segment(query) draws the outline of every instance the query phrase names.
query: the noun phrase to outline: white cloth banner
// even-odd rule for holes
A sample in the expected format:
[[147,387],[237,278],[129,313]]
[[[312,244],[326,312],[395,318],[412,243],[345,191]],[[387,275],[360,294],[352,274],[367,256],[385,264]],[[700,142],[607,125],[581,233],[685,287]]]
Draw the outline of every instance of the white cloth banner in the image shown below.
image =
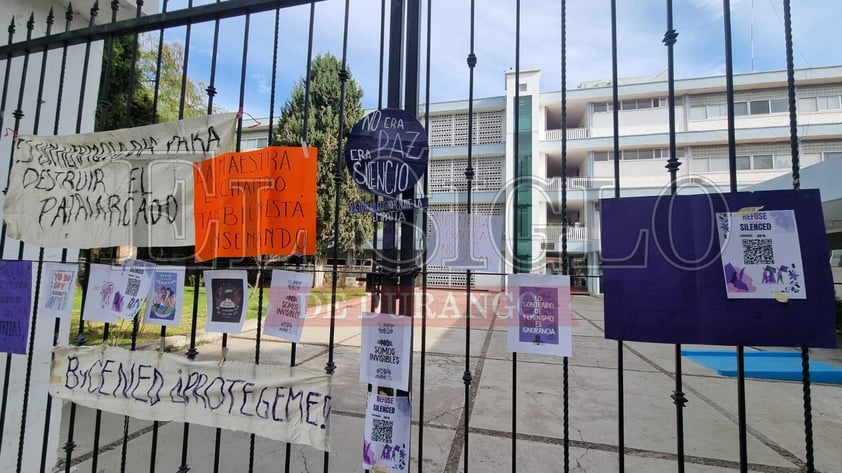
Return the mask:
[[40,246],[88,248],[128,245],[137,246],[189,246],[195,243],[193,216],[193,163],[233,150],[236,113],[197,117],[160,124],[97,133],[56,136],[21,136],[16,139],[14,158],[4,205],[4,215],[10,237]]
[[410,356],[412,348],[411,328],[412,317],[382,313],[363,312],[360,353],[360,382],[407,391],[409,391],[410,365]]
[[145,420],[184,422],[250,433],[275,440],[306,445],[328,452],[331,403],[329,375],[297,368],[227,361],[221,365],[216,361],[196,362],[180,356],[152,351],[134,351],[113,347],[86,347],[64,346],[55,348],[49,389],[52,396],[92,408]]

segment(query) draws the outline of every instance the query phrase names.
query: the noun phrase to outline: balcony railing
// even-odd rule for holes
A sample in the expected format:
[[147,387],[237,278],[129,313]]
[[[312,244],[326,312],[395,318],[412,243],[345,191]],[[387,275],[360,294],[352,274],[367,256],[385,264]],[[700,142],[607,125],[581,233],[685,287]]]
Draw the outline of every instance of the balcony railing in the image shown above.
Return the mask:
[[[602,185],[605,185],[605,179],[594,180],[592,177],[575,177],[571,178],[567,178],[567,190],[580,190],[596,188]],[[547,180],[546,189],[548,191],[562,191],[562,178],[558,177],[552,177]]]
[[[588,232],[586,226],[574,226],[567,227],[567,241],[580,241],[588,239]],[[562,233],[562,225],[551,225],[553,224],[547,226],[545,230],[546,236],[546,241],[560,241]]]
[[[567,139],[582,139],[588,137],[588,128],[567,128]],[[561,132],[562,134],[562,129],[547,129],[545,132],[545,141],[560,141],[562,137]]]

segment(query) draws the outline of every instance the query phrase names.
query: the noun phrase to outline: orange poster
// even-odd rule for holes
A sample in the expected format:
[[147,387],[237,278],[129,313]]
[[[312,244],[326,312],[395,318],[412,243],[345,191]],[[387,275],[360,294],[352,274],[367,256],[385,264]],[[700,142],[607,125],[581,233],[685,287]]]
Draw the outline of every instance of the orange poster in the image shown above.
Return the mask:
[[311,255],[315,253],[317,148],[269,146],[258,150],[226,153],[194,164],[194,221],[196,236],[195,261],[199,262],[221,257],[233,258],[263,255]]

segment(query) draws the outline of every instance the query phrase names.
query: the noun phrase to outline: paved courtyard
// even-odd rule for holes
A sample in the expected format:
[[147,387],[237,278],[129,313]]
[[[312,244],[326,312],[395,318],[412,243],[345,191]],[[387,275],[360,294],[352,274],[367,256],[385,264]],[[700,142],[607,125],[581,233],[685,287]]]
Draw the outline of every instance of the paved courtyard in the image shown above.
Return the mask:
[[[464,292],[432,291],[426,340],[423,433],[423,461],[418,465],[421,329],[416,324],[414,362],[412,471],[455,472],[463,470],[464,441],[463,436],[465,347]],[[574,296],[574,354],[569,360],[570,472],[617,472],[618,407],[617,342],[603,339],[603,305],[600,297]],[[470,354],[473,379],[470,395],[469,470],[479,472],[511,472],[512,387],[513,361],[506,345],[506,323],[493,316],[495,302],[473,305]],[[674,389],[674,345],[624,343],[626,471],[634,472],[676,472],[675,408],[670,397]],[[689,401],[684,411],[686,472],[731,472],[739,467],[736,382],[684,358],[684,390]],[[517,357],[517,471],[532,472],[562,471],[563,441],[562,358],[522,354]],[[805,457],[801,383],[750,379],[746,380],[749,470],[757,472],[797,472],[803,470]],[[365,300],[342,302],[337,320],[334,358],[331,472],[362,472],[361,449],[367,386],[358,382],[360,332],[359,315]],[[812,384],[815,460],[818,471],[842,472],[842,386]],[[301,367],[323,371],[328,355],[327,310],[315,309],[295,353]],[[124,423],[122,416],[103,414],[97,471],[119,471]],[[148,422],[130,420],[126,471],[147,471],[155,431]],[[183,424],[167,423],[157,428],[157,471],[176,471],[181,463]],[[189,430],[188,464],[193,472],[213,472],[215,429],[192,425]],[[222,431],[219,472],[245,472],[249,465],[249,434]],[[76,427],[74,463],[80,472],[91,471],[94,413],[80,407]],[[285,445],[257,437],[254,448],[254,471],[284,471]],[[243,334],[228,337],[228,358],[253,362],[257,332],[252,323]],[[290,472],[323,471],[323,453],[308,447],[292,446]],[[291,344],[267,336],[261,340],[260,364],[289,364]],[[222,350],[218,338],[199,347],[200,360],[219,359]],[[814,350],[813,357],[842,367],[842,350]],[[67,432],[67,409],[64,410],[61,445]],[[474,293],[480,299],[489,294]]]

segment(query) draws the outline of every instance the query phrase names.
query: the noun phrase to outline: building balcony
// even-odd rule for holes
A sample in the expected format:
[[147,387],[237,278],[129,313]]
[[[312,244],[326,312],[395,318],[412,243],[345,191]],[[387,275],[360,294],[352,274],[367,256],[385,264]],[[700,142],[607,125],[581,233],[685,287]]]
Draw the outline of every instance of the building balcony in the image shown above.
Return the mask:
[[[567,128],[567,140],[576,139],[581,139],[588,138],[589,134],[587,128]],[[544,141],[560,141],[562,138],[562,129],[546,129],[544,135]]]
[[[578,190],[597,189],[606,186],[613,185],[613,179],[609,178],[579,177],[574,177],[570,178],[567,178],[567,190]],[[562,191],[562,177],[549,177],[546,182],[546,191]]]
[[[588,232],[586,227],[581,225],[574,225],[567,228],[567,241],[584,241],[588,239]],[[557,242],[561,241],[562,231],[562,226],[557,224],[548,224],[546,228],[543,231],[546,235],[545,241],[549,242]]]

